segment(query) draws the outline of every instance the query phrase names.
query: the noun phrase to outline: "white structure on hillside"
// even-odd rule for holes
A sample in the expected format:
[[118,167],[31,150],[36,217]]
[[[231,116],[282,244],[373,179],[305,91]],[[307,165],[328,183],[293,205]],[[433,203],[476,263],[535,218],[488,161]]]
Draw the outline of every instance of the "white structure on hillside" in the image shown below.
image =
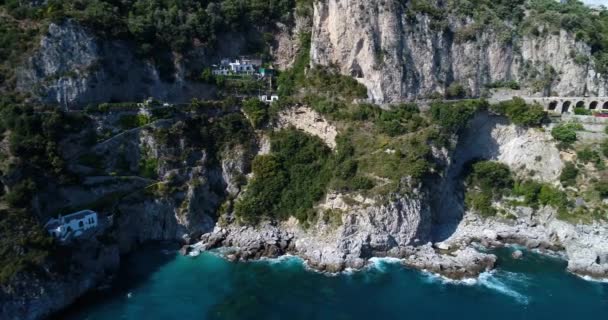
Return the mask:
[[252,65],[249,61],[243,60],[238,60],[238,59],[233,62],[229,64],[230,68],[230,69],[233,73],[240,74],[253,74],[256,70],[253,64]]
[[226,76],[232,74],[247,74],[252,75],[256,73],[258,69],[262,64],[261,59],[255,59],[242,57],[233,61],[229,59],[222,59],[219,66],[215,65],[213,67],[212,75],[221,75]]
[[279,100],[279,96],[277,95],[260,95],[258,97],[261,102],[267,103],[271,103]]
[[98,215],[95,211],[89,210],[83,210],[64,216],[60,216],[58,219],[52,218],[46,223],[44,227],[51,235],[60,240],[64,241],[72,237],[78,237],[83,234],[84,231],[98,227]]

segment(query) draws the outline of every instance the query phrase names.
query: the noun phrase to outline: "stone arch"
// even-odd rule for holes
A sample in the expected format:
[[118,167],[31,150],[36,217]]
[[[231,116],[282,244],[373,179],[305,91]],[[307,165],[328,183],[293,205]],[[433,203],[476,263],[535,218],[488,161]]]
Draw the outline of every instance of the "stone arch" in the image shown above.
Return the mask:
[[608,109],[608,101],[607,101],[603,103],[602,109]]
[[548,106],[548,108],[551,112],[552,111],[556,110],[558,103],[557,101],[551,101]]
[[590,111],[591,110],[593,110],[597,109],[598,103],[599,105],[598,101],[592,101],[589,106]]
[[576,104],[576,108],[585,108],[585,102],[583,101],[578,101]]
[[564,103],[563,101],[561,113],[568,113],[571,105],[572,104],[571,101],[565,101]]

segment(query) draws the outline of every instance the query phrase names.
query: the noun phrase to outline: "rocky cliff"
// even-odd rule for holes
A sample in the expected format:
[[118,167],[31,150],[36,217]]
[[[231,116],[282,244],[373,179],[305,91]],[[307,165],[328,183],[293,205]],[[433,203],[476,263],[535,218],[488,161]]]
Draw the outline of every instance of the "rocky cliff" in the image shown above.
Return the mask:
[[[530,90],[529,94],[551,94],[568,96],[601,95],[608,94],[608,83],[604,77],[596,72],[592,61],[576,62],[575,56],[590,57],[590,47],[565,31],[545,36],[526,35],[520,38],[504,39],[503,35],[489,28],[478,30],[472,39],[458,37],[458,33],[474,28],[474,20],[449,13],[441,22],[448,25],[439,27],[430,14],[407,10],[412,2],[394,1],[367,1],[329,0],[315,2],[312,35],[311,59],[313,65],[335,66],[343,74],[355,77],[368,88],[368,95],[371,100],[380,103],[425,98],[434,93],[443,94],[450,84],[457,83],[465,87],[473,97],[482,95],[485,85],[501,81],[517,81]],[[431,5],[442,7],[443,0]]]
[[[222,247],[230,248],[225,252],[231,260],[244,260],[268,256],[274,257],[287,253],[299,255],[315,268],[332,272],[350,268],[361,268],[370,257],[385,256],[402,258],[405,265],[430,270],[455,278],[474,276],[494,265],[497,257],[473,250],[469,243],[476,241],[490,247],[516,243],[535,249],[566,252],[570,270],[578,274],[605,277],[608,266],[605,261],[607,235],[601,224],[595,223],[591,225],[564,222],[558,219],[556,209],[550,207],[532,208],[523,204],[512,206],[506,201],[499,203],[510,215],[510,220],[500,217],[482,218],[475,212],[466,209],[464,196],[465,188],[464,184],[466,165],[472,161],[491,160],[506,164],[518,177],[559,186],[559,177],[564,165],[562,156],[550,134],[539,128],[524,128],[514,125],[502,116],[481,112],[471,120],[466,130],[460,133],[453,151],[444,150],[436,153],[437,161],[446,164],[443,171],[421,185],[412,185],[409,192],[391,195],[381,200],[354,194],[331,193],[315,208],[319,218],[312,224],[306,227],[295,219],[280,223],[265,223],[255,227],[242,226],[237,223],[218,224],[212,233],[205,234],[194,248],[200,250]],[[286,113],[294,123],[304,124],[311,111],[301,106],[298,112]],[[309,131],[323,138],[327,138],[323,131]]]
[[37,272],[25,272],[20,274],[9,283],[0,285],[0,311],[3,319],[11,320],[40,319],[47,317],[50,313],[59,311],[71,304],[78,298],[108,280],[119,267],[120,258],[117,246],[103,245],[96,240],[82,242],[79,248],[68,253],[55,263],[47,264],[44,269]]
[[[168,54],[158,61],[167,64],[165,74],[161,74],[157,65],[136,55],[136,49],[130,42],[101,38],[96,36],[86,28],[70,20],[60,23],[51,23],[46,34],[41,37],[38,47],[17,74],[17,89],[28,94],[36,101],[68,108],[83,107],[89,104],[97,104],[112,101],[141,101],[149,97],[175,103],[187,103],[193,98],[211,97],[214,93],[213,87],[191,79],[197,78],[196,69],[199,73],[209,63],[209,55],[203,50],[193,50],[186,55],[176,55]],[[226,41],[237,48],[243,40],[226,36]],[[233,50],[227,47],[226,51]]]

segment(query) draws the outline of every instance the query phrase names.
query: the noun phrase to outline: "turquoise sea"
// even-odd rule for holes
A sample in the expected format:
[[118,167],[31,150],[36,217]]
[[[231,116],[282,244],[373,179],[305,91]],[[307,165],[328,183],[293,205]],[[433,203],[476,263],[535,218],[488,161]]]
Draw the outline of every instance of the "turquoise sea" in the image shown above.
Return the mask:
[[494,272],[484,274],[476,281],[452,282],[384,260],[377,260],[367,270],[330,276],[307,270],[299,259],[292,258],[244,263],[231,263],[210,253],[194,258],[180,256],[175,252],[153,247],[128,257],[113,288],[84,298],[67,311],[56,316],[57,319],[89,319],[93,320],[146,319],[198,319],[486,319],[606,319],[608,315],[608,284],[584,280],[565,271],[565,261],[528,252],[522,260],[511,260],[509,247],[498,251],[500,265]]

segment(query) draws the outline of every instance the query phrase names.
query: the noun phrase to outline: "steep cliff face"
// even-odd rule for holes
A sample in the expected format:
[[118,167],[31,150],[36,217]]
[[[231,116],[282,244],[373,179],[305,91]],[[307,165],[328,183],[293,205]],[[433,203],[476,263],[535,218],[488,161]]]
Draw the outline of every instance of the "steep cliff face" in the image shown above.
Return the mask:
[[[67,244],[56,244],[57,257],[51,256],[38,273],[22,272],[14,278],[0,284],[0,314],[2,319],[40,319],[71,304],[80,296],[96,288],[111,277],[119,265],[120,255],[132,252],[141,244],[153,241],[166,241],[189,243],[214,229],[220,205],[228,198],[237,196],[250,166],[251,152],[248,141],[244,138],[232,143],[215,144],[216,140],[229,139],[215,127],[211,137],[198,134],[214,124],[203,115],[179,113],[137,128],[127,130],[110,127],[113,121],[106,119],[133,116],[131,111],[97,115],[99,128],[88,127],[82,130],[117,131],[112,137],[92,144],[66,146],[64,155],[72,173],[80,177],[79,181],[63,185],[51,182],[41,187],[34,201],[33,212],[43,222],[52,215],[82,208],[94,209],[99,213],[103,227],[96,229],[94,234]],[[243,116],[229,112],[227,116],[241,124],[246,123]],[[224,119],[220,116],[214,119],[216,125]],[[70,142],[75,137],[68,137],[62,144]],[[225,133],[235,134],[234,129]]]
[[461,221],[465,213],[464,202],[464,193],[465,165],[471,161],[486,160],[497,161],[508,165],[517,177],[555,184],[558,180],[564,164],[555,143],[549,133],[535,128],[524,128],[513,125],[504,117],[492,115],[487,113],[480,113],[471,120],[468,127],[459,137],[457,145],[449,157],[448,164],[442,180],[433,184],[434,194],[433,209],[435,225],[433,235],[435,241],[440,241],[450,236]]
[[[67,21],[59,24],[50,24],[47,34],[41,38],[39,47],[18,72],[17,85],[18,90],[31,95],[35,100],[68,108],[79,107],[111,101],[141,101],[147,97],[151,97],[175,103],[186,102],[193,98],[205,98],[213,95],[213,88],[202,83],[189,80],[186,71],[202,70],[207,58],[205,52],[194,50],[187,56],[168,56],[163,58],[164,63],[174,64],[175,73],[161,77],[156,67],[149,62],[139,59],[135,54],[135,48],[126,41],[113,41],[96,37],[87,29],[71,21]],[[231,39],[231,43],[236,44],[241,43],[238,39]],[[172,81],[165,78],[173,78]]]
[[397,255],[399,248],[422,244],[429,240],[432,220],[428,195],[418,189],[414,189],[410,194],[394,195],[384,203],[379,202],[359,196],[354,198],[338,194],[330,194],[320,206],[319,213],[321,217],[315,226],[305,231],[291,230],[296,235],[295,250],[313,265],[322,269],[339,270],[348,267],[358,268],[364,265],[366,260],[375,256]]
[[58,311],[73,303],[76,299],[108,279],[111,274],[118,269],[120,260],[117,246],[103,246],[95,241],[88,241],[81,244],[80,248],[72,252],[70,257],[64,257],[60,264],[71,265],[68,270],[58,270],[56,266],[51,265],[37,273],[23,273],[19,275],[9,283],[0,285],[0,312],[4,320],[20,320],[41,319],[48,317],[50,313]]
[[[367,86],[369,98],[377,102],[391,102],[409,99],[423,98],[434,93],[443,93],[450,84],[456,82],[466,87],[472,96],[480,96],[485,85],[499,81],[515,80],[525,85],[534,94],[581,95],[605,95],[608,91],[608,84],[603,76],[594,71],[592,62],[575,63],[574,56],[589,56],[590,48],[586,44],[576,41],[574,36],[563,31],[559,33],[541,37],[527,36],[515,41],[506,41],[498,34],[489,30],[481,31],[473,40],[457,39],[455,32],[469,28],[474,21],[448,15],[447,28],[437,29],[428,15],[407,13],[401,1],[363,1],[329,0],[315,2],[312,37],[311,58],[313,65],[336,66],[342,74],[351,75]],[[540,79],[546,80],[542,85],[532,85]]]

